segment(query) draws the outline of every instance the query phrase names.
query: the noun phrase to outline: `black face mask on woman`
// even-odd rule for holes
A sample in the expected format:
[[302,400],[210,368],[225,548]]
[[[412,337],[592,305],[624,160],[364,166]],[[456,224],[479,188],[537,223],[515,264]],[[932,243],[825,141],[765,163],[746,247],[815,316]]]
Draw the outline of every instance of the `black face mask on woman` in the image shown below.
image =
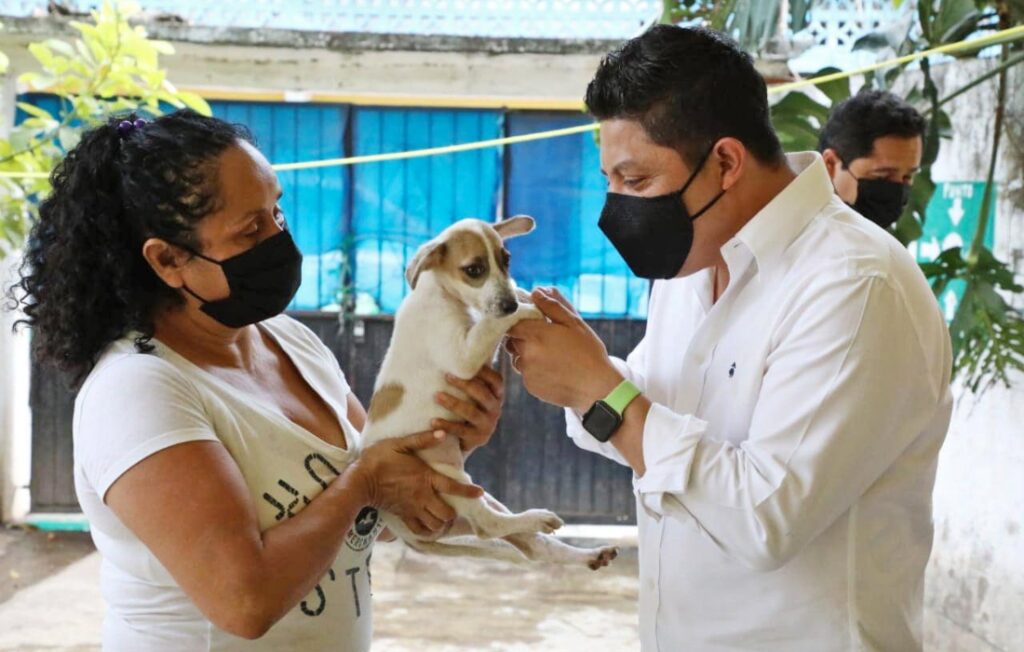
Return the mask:
[[701,159],[691,175],[680,190],[656,197],[641,197],[608,192],[598,225],[636,276],[648,279],[666,279],[675,277],[683,265],[692,246],[693,236],[693,222],[714,205],[724,195],[724,189],[693,215],[689,214],[683,201],[683,195],[702,169],[712,150],[712,146]]
[[196,256],[220,266],[228,282],[230,293],[227,298],[211,301],[205,300],[186,286],[182,288],[201,302],[200,309],[216,321],[230,328],[240,328],[275,316],[283,312],[294,297],[301,282],[302,256],[288,231],[285,230],[262,241],[249,250],[220,261],[208,257],[189,248],[185,248]]

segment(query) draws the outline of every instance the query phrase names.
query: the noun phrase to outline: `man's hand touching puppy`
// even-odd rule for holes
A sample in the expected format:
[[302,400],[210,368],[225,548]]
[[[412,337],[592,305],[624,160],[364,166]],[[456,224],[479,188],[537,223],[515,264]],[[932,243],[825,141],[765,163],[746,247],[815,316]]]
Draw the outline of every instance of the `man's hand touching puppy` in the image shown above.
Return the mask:
[[[519,322],[509,331],[505,346],[512,359],[512,365],[522,376],[525,388],[534,396],[546,402],[573,409],[580,415],[589,410],[594,403],[608,395],[623,379],[622,374],[615,368],[602,341],[556,288],[538,288],[532,292],[531,299],[549,321],[532,320]],[[632,402],[624,415],[624,422],[610,441],[630,463],[637,475],[643,475],[642,441],[643,425],[651,403],[641,395]]]
[[550,321],[531,320],[518,323],[509,332],[506,347],[512,357],[514,368],[521,373],[526,389],[533,395],[546,402],[584,412],[597,400],[602,398],[623,379],[613,365],[604,344],[557,289],[539,288],[532,292],[531,299]]

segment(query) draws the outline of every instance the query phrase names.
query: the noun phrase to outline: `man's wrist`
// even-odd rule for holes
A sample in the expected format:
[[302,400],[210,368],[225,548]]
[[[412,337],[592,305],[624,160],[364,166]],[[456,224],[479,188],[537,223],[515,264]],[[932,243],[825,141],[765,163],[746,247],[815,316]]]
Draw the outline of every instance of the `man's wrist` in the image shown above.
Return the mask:
[[608,368],[599,374],[595,374],[590,382],[582,384],[579,398],[574,405],[570,406],[578,415],[584,414],[598,401],[603,399],[619,385],[625,378],[609,362]]
[[641,393],[627,407],[623,413],[623,422],[614,434],[610,437],[609,441],[623,456],[632,468],[637,477],[643,477],[646,471],[646,467],[643,452],[643,436],[646,425],[646,421],[652,406],[651,401]]

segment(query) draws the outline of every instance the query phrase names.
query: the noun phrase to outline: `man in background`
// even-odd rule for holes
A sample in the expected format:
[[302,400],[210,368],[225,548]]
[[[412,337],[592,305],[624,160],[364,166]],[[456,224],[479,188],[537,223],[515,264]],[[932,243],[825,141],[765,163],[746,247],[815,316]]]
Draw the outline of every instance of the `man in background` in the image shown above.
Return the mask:
[[911,106],[888,91],[866,90],[836,105],[821,133],[818,147],[836,192],[844,202],[881,227],[888,228],[898,220],[908,201],[911,184],[921,165],[925,119]]

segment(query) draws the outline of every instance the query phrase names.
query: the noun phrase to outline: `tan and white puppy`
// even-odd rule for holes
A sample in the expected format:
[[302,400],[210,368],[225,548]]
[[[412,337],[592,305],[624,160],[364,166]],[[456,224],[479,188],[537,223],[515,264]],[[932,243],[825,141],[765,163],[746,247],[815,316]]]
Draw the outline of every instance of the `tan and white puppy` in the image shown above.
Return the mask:
[[[463,379],[473,378],[482,366],[492,360],[502,338],[513,325],[522,319],[544,319],[535,306],[518,300],[529,295],[518,290],[509,274],[509,254],[502,241],[534,230],[534,220],[526,216],[518,216],[493,224],[471,218],[457,222],[420,248],[405,273],[412,290],[397,310],[392,339],[378,375],[362,439],[364,447],[385,439],[428,430],[433,418],[452,419],[456,416],[433,399],[440,390],[460,395],[444,381],[446,372]],[[387,527],[409,545],[421,552],[588,565],[593,570],[607,565],[618,553],[614,547],[587,549],[570,546],[549,535],[563,524],[557,515],[547,510],[533,509],[515,515],[490,495],[477,499],[443,495],[460,517],[449,532],[435,541],[416,535],[394,516],[383,514]],[[447,442],[419,453],[432,468],[463,483],[471,483],[457,439],[451,436]]]

